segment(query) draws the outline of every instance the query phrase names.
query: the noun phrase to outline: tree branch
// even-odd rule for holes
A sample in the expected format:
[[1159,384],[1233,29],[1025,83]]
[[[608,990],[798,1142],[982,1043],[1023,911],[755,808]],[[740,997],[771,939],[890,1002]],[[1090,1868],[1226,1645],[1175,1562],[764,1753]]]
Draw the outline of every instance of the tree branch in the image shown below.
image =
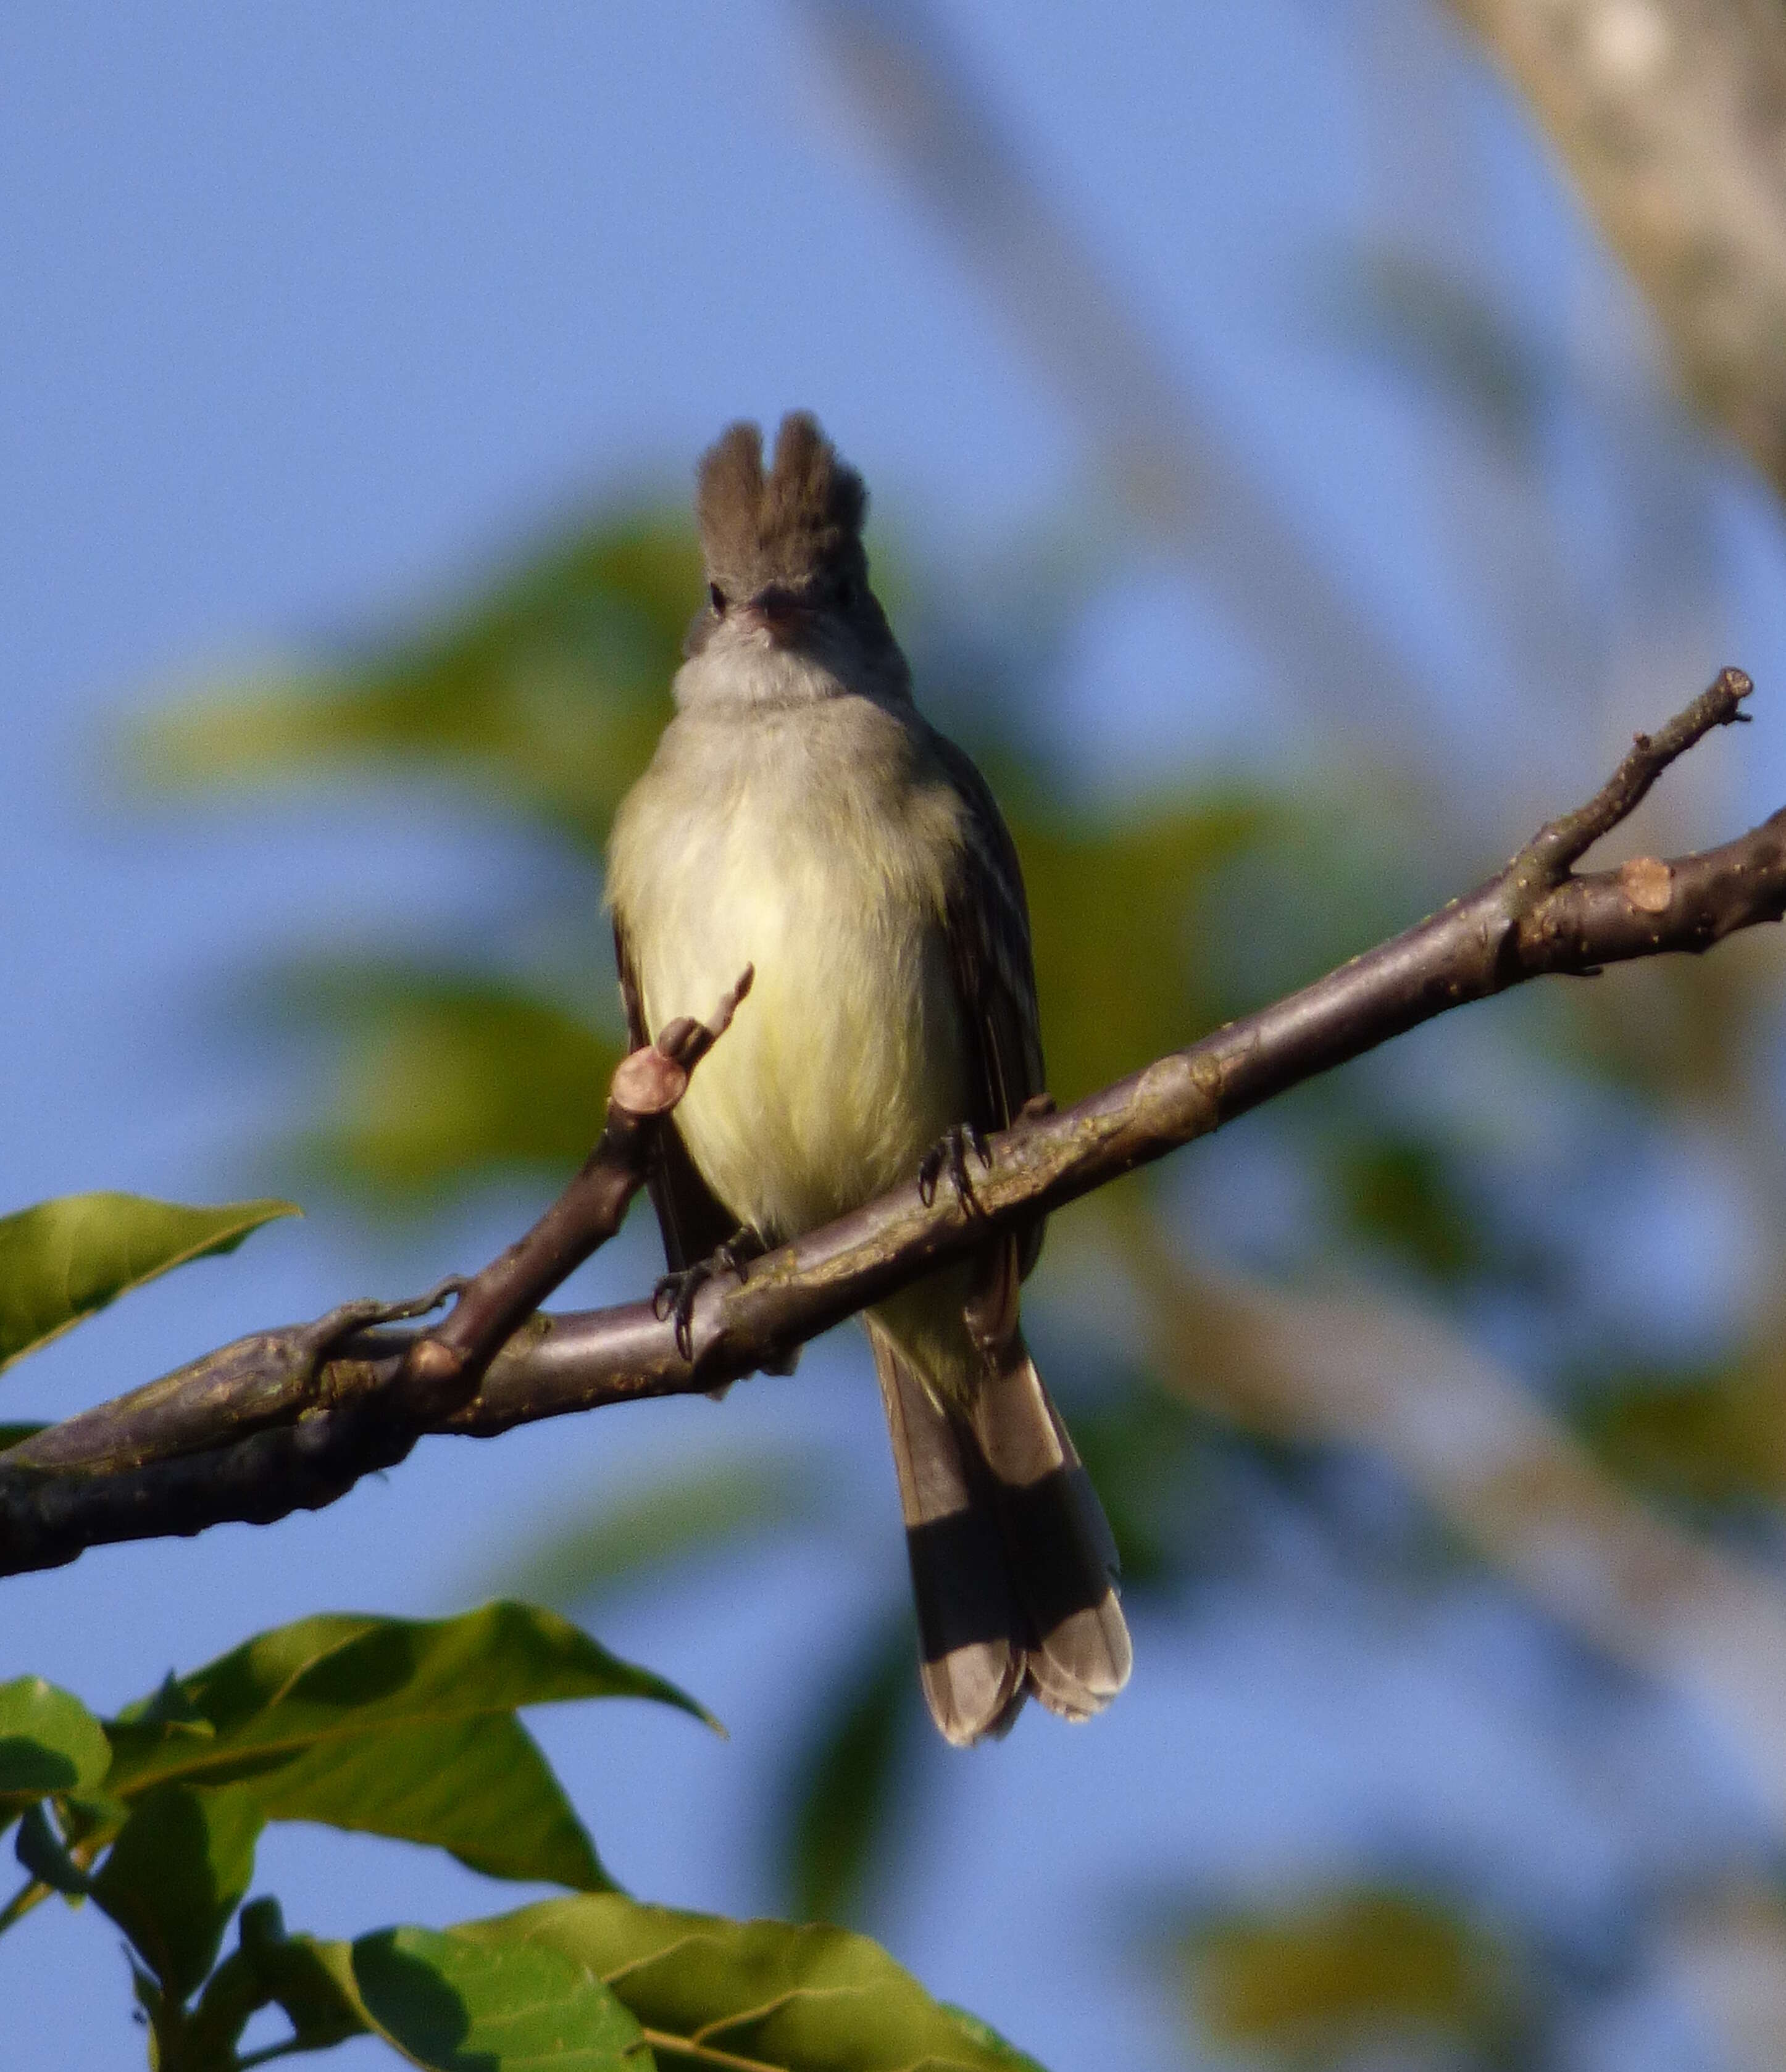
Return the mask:
[[495,1355],[546,1297],[618,1231],[633,1196],[644,1182],[656,1130],[681,1099],[693,1068],[726,1030],[754,980],[754,968],[747,966],[708,1025],[682,1017],[666,1026],[654,1042],[624,1058],[614,1073],[603,1137],[570,1185],[528,1233],[459,1289],[453,1311],[442,1325],[415,1338],[405,1354],[389,1408],[420,1428],[471,1401]]
[[0,1574],[59,1564],[103,1542],[195,1532],[227,1519],[261,1523],[334,1501],[364,1474],[393,1465],[430,1430],[489,1436],[521,1423],[621,1401],[704,1391],[753,1371],[931,1269],[973,1250],[990,1230],[1060,1207],[1447,1009],[1551,973],[1592,974],[1610,963],[1671,952],[1702,952],[1731,933],[1786,915],[1786,809],[1723,847],[1674,859],[1637,858],[1612,872],[1576,873],[1587,848],[1629,815],[1666,767],[1712,729],[1739,721],[1750,679],[1730,668],[1655,737],[1640,736],[1605,787],[1584,806],[1549,824],[1482,887],[1319,980],[1056,1114],[1029,1113],[992,1141],[968,1203],[944,1189],[927,1206],[915,1182],[701,1289],[692,1311],[692,1361],[648,1302],[514,1322],[614,1227],[643,1178],[648,1134],[608,1129],[590,1164],[530,1236],[467,1285],[453,1314],[432,1332],[393,1331],[377,1305],[350,1305],[315,1324],[245,1338],[142,1389],[43,1432],[0,1457]]
[[1452,0],[1529,101],[1574,176],[1603,232],[1648,295],[1686,387],[1776,485],[1786,490],[1786,20],[1768,0]]

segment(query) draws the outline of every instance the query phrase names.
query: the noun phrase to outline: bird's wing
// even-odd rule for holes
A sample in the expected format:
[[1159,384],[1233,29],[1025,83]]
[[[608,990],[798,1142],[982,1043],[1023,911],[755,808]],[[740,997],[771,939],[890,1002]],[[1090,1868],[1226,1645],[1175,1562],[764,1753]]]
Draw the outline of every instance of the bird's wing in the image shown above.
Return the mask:
[[[1027,899],[1014,845],[986,782],[966,753],[940,734],[932,733],[935,751],[965,809],[961,861],[949,894],[945,922],[967,1046],[973,1112],[965,1120],[988,1133],[1006,1128],[1030,1099],[1046,1090]],[[1027,1275],[1039,1250],[1043,1228],[1039,1220],[1023,1235],[1021,1269]]]
[[[659,1128],[647,1174],[647,1190],[657,1217],[669,1271],[679,1272],[706,1258],[738,1233],[739,1219],[729,1214],[707,1187],[677,1128],[673,1113]],[[629,1048],[640,1048],[653,1040],[646,1026],[641,991],[619,915],[613,919],[615,956],[628,1026]]]

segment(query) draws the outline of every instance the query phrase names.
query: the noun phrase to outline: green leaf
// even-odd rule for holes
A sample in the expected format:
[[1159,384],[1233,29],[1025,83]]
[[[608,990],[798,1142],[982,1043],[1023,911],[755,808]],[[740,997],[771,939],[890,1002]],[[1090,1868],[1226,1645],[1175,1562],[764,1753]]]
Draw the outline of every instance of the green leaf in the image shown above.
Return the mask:
[[202,1983],[217,1956],[224,1929],[252,1878],[255,1845],[265,1818],[251,1791],[243,1787],[200,1790],[167,1784],[147,1794],[135,1807],[90,1885],[90,1897],[121,1927],[167,1996],[182,2001]]
[[366,2032],[366,2025],[350,1996],[341,1989],[311,1938],[286,1936],[278,1902],[264,1897],[245,1906],[238,1918],[238,1947],[212,1973],[187,2025],[187,2041],[194,2066],[233,2065],[233,2048],[251,2016],[261,2007],[277,2003],[293,2027],[285,2049],[320,2050]]
[[352,1189],[397,1200],[425,1196],[470,1177],[520,1165],[561,1168],[582,1160],[602,1129],[607,1086],[624,1046],[572,1013],[504,980],[362,960],[286,973],[274,995],[274,1010],[298,1026],[327,1029],[339,1038],[339,1058],[328,1112],[297,1141],[298,1157],[326,1178]]
[[110,1790],[123,1796],[165,1778],[225,1782],[319,1747],[382,1733],[512,1711],[526,1704],[598,1697],[636,1696],[669,1704],[713,1724],[702,1707],[663,1679],[619,1659],[566,1620],[549,1611],[504,1600],[453,1619],[426,1622],[358,1614],[319,1614],[261,1634],[190,1675],[172,1680],[109,1725],[115,1753]]
[[1212,861],[1195,886],[1186,922],[1195,950],[1199,999],[1219,1022],[1286,993],[1409,923],[1450,889],[1430,855],[1411,846],[1427,801],[1377,771],[1368,778],[1340,775],[1317,789],[1305,782],[1262,800],[1252,841]]
[[267,1818],[312,1819],[440,1847],[492,1875],[547,1879],[587,1890],[607,1883],[591,1845],[537,1747],[512,1715],[525,1704],[626,1696],[652,1699],[709,1720],[700,1707],[664,1680],[619,1660],[558,1614],[504,1601],[452,1621],[417,1622],[341,1614],[318,1616],[259,1636],[187,1678],[169,1679],[155,1694],[107,1725],[114,1754],[107,1791],[125,1800],[171,1779],[199,1786],[245,1782]]
[[177,787],[290,783],[348,767],[404,774],[442,771],[462,777],[479,804],[508,804],[553,823],[594,852],[599,850],[613,808],[648,759],[670,708],[669,692],[685,627],[702,594],[699,550],[686,520],[608,512],[548,541],[442,623],[372,647],[336,670],[311,671],[187,703],[159,717],[138,744],[150,782]]
[[345,1745],[328,1743],[257,1777],[251,1786],[270,1820],[310,1820],[345,1829],[373,1832],[446,1849],[471,1868],[495,1877],[547,1881],[579,1891],[605,1889],[610,1884],[586,1833],[531,1735],[512,1715],[496,1714],[371,1735]]
[[194,1259],[232,1251],[251,1232],[274,1219],[302,1214],[294,1205],[280,1200],[258,1200],[210,1207],[187,1207],[124,1194],[95,1192],[48,1201],[0,1219],[0,1369],[52,1338],[127,1291]]
[[496,1919],[465,1925],[454,1933],[497,1947],[516,1943],[558,1952],[606,1980],[641,2025],[646,2042],[669,2064],[691,2055],[715,2066],[746,2062],[767,2072],[1034,2072],[1037,2067],[982,2024],[935,2000],[877,1944],[843,1930],[760,1921],[743,1922],[642,1905],[617,1893],[545,1902]]
[[910,1614],[905,1609],[874,1632],[821,1706],[817,1731],[797,1758],[791,1785],[784,1869],[796,1914],[802,1919],[838,1922],[848,1918],[869,1879],[873,1862],[891,1837],[903,1762],[924,1728],[913,1671],[917,1651]]
[[[259,1918],[265,1903],[245,1912],[242,1957],[279,1989],[261,1991],[315,2024],[315,2034],[341,2033],[343,2009],[430,2072],[507,2072],[537,2065],[559,2072],[648,2072],[652,2064],[739,2067],[741,2072],[1039,2072],[1039,2067],[975,2017],[935,2000],[873,1942],[842,1930],[719,1918],[643,1906],[614,1893],[551,1902],[439,1932],[400,1927],[344,1942],[278,1938]],[[296,1986],[307,1996],[296,2012],[287,1996]]]
[[778,1531],[814,1515],[817,1473],[814,1461],[792,1455],[701,1466],[628,1491],[595,1513],[547,1528],[531,1546],[525,1546],[503,1573],[505,1589],[515,1596],[563,1605],[581,1603],[659,1572],[680,1562],[730,1550],[747,1536]]
[[1649,1362],[1610,1367],[1604,1364],[1570,1377],[1578,1401],[1577,1425],[1598,1457],[1622,1478],[1705,1527],[1743,1513],[1771,1519],[1786,1492],[1786,1359],[1769,1334],[1741,1349],[1734,1359],[1669,1364]]
[[29,1677],[0,1684],[0,1824],[27,1804],[47,1794],[91,1790],[104,1781],[111,1758],[110,1746],[99,1723],[77,1698],[39,1678]]
[[1022,2072],[1022,2068],[1030,2068],[1030,2072],[1037,2072],[1036,2062],[1012,2045],[989,2024],[954,2003],[938,2002],[942,2010],[959,2028],[963,2036],[986,2053],[991,2064],[1006,2066],[1008,2072]]
[[14,1848],[19,1862],[38,1885],[70,1897],[84,1897],[91,1885],[90,1875],[70,1852],[68,1843],[58,1831],[44,1803],[39,1799],[25,1808]]
[[473,1928],[436,1931],[409,1926],[364,1936],[351,1945],[319,1942],[312,1946],[334,1982],[371,2030],[428,2072],[521,2072],[521,2068],[550,2067],[553,2072],[649,2072],[653,2062],[636,2021],[586,1963],[571,1953],[523,1938],[483,1936]]
[[1437,1133],[1385,1124],[1342,1146],[1324,1171],[1341,1212],[1352,1229],[1443,1285],[1482,1276],[1495,1261],[1483,1211],[1470,1200],[1461,1182],[1463,1145],[1446,1141]]
[[1373,240],[1353,253],[1346,273],[1324,283],[1322,311],[1346,343],[1356,345],[1459,409],[1496,438],[1508,457],[1535,465],[1542,427],[1562,376],[1537,337],[1528,335],[1492,298],[1479,294],[1465,279],[1407,248]]
[[1525,2015],[1519,1995],[1519,1975],[1504,1944],[1458,1910],[1430,1894],[1361,1884],[1314,1896],[1307,1903],[1270,1913],[1238,1910],[1208,1916],[1192,1927],[1184,1946],[1193,2004],[1205,2033],[1221,2046],[1326,2063],[1399,2040],[1446,2037],[1515,2063],[1531,2062],[1529,2050],[1516,2048]]
[[1010,825],[1022,860],[1032,918],[1035,958],[1051,1089],[1064,1104],[1182,1044],[1220,1016],[1204,931],[1200,927],[1199,894],[1212,874],[1268,832],[1267,816],[1255,802],[1216,797],[1144,817],[1131,812],[1117,820],[1064,820],[1056,804],[1009,800]]
[[1171,1589],[1197,1568],[1203,1543],[1222,1512],[1214,1463],[1218,1446],[1231,1448],[1241,1442],[1225,1431],[1219,1441],[1187,1406],[1122,1367],[1117,1367],[1106,1386],[1068,1408],[1068,1423],[1117,1542],[1125,1593]]

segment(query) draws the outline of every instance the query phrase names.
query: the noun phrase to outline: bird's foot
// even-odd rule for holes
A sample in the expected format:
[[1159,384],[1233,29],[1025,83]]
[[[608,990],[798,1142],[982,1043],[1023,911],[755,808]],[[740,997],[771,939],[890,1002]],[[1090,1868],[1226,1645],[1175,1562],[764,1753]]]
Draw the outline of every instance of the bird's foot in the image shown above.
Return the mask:
[[924,1156],[919,1167],[918,1186],[921,1201],[927,1208],[935,1201],[940,1180],[946,1172],[956,1198],[967,1213],[977,1213],[977,1206],[968,1169],[967,1155],[970,1149],[983,1169],[990,1170],[993,1160],[985,1135],[971,1122],[953,1125]]
[[706,1257],[683,1269],[667,1273],[658,1281],[652,1295],[652,1313],[660,1321],[673,1319],[675,1343],[679,1355],[687,1361],[693,1359],[692,1320],[693,1305],[702,1288],[710,1281],[728,1273],[741,1280],[748,1264],[767,1250],[764,1243],[755,1232],[742,1228]]

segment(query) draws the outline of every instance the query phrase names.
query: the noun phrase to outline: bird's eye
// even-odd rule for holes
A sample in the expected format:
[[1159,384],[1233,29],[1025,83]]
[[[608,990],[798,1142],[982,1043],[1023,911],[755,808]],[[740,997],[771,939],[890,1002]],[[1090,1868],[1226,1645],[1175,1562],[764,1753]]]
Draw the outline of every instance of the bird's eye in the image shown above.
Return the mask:
[[708,590],[709,602],[716,615],[723,616],[727,606],[727,600],[724,593],[717,584],[710,583]]

